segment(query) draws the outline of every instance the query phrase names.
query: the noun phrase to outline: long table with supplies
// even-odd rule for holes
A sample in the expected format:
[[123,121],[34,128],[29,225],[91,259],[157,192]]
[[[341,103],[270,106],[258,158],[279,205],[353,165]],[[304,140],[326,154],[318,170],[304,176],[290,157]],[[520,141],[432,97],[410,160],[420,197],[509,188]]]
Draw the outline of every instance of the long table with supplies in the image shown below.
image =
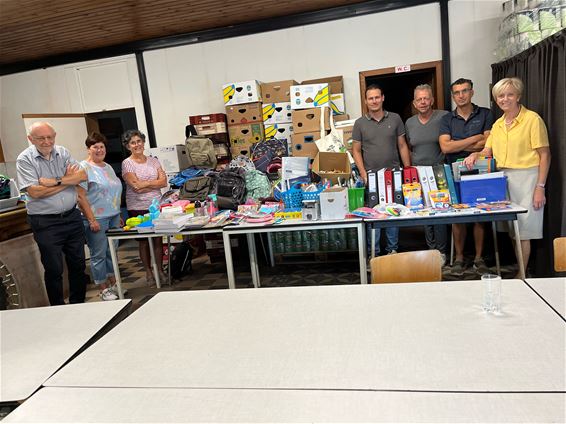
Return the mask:
[[[518,214],[527,213],[526,209],[516,205],[512,204],[509,208],[489,211],[480,211],[473,209],[463,209],[450,212],[439,212],[433,215],[425,216],[413,215],[415,216],[406,216],[390,217],[386,219],[377,219],[365,218],[364,220],[371,228],[371,256],[375,257],[375,231],[377,228],[400,227],[409,227],[429,225],[441,225],[491,222],[494,235],[494,241],[496,264],[498,274],[500,274],[499,254],[498,250],[495,223],[499,221],[509,221],[513,223],[514,233],[519,236],[517,218]],[[519,268],[519,273],[521,278],[525,279],[525,272],[522,253],[521,243],[515,243],[516,252]]]
[[[131,300],[123,300],[112,302],[100,302],[0,311],[0,326],[1,330],[0,345],[1,370],[0,375],[0,403],[21,401],[33,394],[45,381],[71,358],[92,341],[94,337],[103,334],[128,314]],[[101,358],[100,365],[108,363],[108,358]]]

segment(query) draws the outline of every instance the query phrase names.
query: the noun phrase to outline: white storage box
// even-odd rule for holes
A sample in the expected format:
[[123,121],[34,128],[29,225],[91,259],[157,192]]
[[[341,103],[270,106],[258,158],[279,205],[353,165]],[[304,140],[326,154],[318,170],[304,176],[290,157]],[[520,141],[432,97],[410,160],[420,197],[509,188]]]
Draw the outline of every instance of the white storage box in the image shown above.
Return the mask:
[[279,103],[263,103],[263,116],[264,124],[291,123],[292,121],[291,106],[291,102],[283,102]]
[[16,184],[14,180],[12,178],[10,181],[10,198],[0,200],[0,211],[1,211],[12,208],[16,206],[19,198],[20,198],[20,194]]
[[337,187],[335,188],[330,188],[323,191],[320,195],[320,202],[321,220],[335,220],[344,219],[349,212],[348,205],[348,192],[346,187]]
[[189,167],[189,162],[186,155],[185,146],[178,144],[180,145],[175,145],[150,148],[149,151],[149,156],[156,157],[159,161],[165,173],[177,173]]

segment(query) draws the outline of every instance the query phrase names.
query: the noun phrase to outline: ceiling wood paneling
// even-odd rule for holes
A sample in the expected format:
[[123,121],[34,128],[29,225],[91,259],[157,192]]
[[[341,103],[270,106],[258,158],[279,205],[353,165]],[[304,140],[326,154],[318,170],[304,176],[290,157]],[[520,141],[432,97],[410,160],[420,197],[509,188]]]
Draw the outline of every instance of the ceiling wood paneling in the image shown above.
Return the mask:
[[348,0],[245,0],[238,1],[208,0],[54,0],[0,0],[0,66],[39,60],[54,56],[70,54],[87,50],[105,48],[139,41],[226,27],[265,19],[274,18],[321,10],[363,2]]

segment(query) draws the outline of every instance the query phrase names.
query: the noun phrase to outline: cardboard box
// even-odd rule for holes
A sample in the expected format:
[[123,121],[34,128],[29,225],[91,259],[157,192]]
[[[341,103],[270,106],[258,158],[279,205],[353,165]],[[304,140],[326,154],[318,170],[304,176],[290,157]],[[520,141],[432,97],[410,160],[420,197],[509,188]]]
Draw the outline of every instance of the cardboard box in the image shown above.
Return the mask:
[[320,202],[321,220],[335,220],[344,219],[349,212],[348,203],[348,189],[345,187],[337,187],[324,190],[320,195]]
[[318,152],[318,149],[315,142],[317,140],[320,138],[320,133],[319,131],[312,133],[291,134],[290,156],[306,157],[315,158]]
[[285,81],[280,81],[265,83],[261,83],[262,98],[265,103],[269,103],[290,102],[290,86],[299,84],[294,80],[283,80]]
[[234,157],[239,156],[237,155],[251,156],[251,150],[254,143],[239,143],[231,146],[230,149],[231,156]]
[[223,113],[213,113],[215,114],[201,115],[197,115],[189,116],[189,123],[193,125],[202,124],[210,124],[220,122],[226,122],[226,115]]
[[312,171],[323,179],[327,179],[334,183],[338,183],[338,177],[343,181],[351,178],[351,167],[348,155],[346,152],[319,152],[315,158],[312,167]]
[[262,104],[258,102],[253,103],[243,104],[233,106],[226,106],[227,121],[229,126],[233,125],[237,125],[263,121],[262,110]]
[[[299,133],[320,132],[320,122],[323,108],[311,108],[309,109],[293,110],[292,115],[292,120],[294,133]],[[325,113],[324,122],[324,127],[326,130],[330,130],[330,108],[324,108]]]
[[185,146],[180,144],[178,145],[164,146],[152,148],[149,148],[148,153],[149,156],[154,157],[158,159],[165,173],[176,173],[189,167],[189,162],[186,155]]
[[260,82],[253,80],[248,81],[227,83],[222,86],[224,103],[227,106],[231,105],[244,104],[254,102],[261,102],[262,99]]
[[341,115],[345,114],[345,106],[344,93],[339,93],[337,94],[331,94],[330,97],[330,106],[334,115]]
[[345,126],[337,129],[338,132],[342,138],[343,143],[347,150],[351,151],[353,142],[352,140],[353,126],[354,125],[348,125],[350,126]]
[[210,135],[220,133],[227,133],[226,122],[214,122],[216,123],[200,124],[193,124],[196,130],[198,135]]
[[335,115],[333,118],[335,123],[348,120],[350,119],[350,116],[347,114],[343,114],[339,115]]
[[292,124],[288,123],[281,123],[277,124],[265,125],[265,140],[273,138],[280,140],[290,140],[291,136],[293,132],[293,128]]
[[291,123],[292,119],[291,102],[281,102],[279,103],[263,103],[262,111],[263,115],[263,119],[264,125],[270,124],[285,123]]
[[262,123],[250,123],[252,124],[236,125],[232,125],[228,127],[231,145],[240,144],[249,144],[261,141],[264,139],[264,128]]
[[336,76],[332,77],[329,77],[317,79],[313,79],[304,81],[302,81],[301,85],[308,84],[313,84],[328,83],[330,92],[330,94],[342,93],[344,92],[343,77],[341,76]]
[[330,104],[329,90],[327,82],[322,84],[298,85],[291,86],[291,107],[293,110],[298,109],[304,109],[316,107],[329,106]]

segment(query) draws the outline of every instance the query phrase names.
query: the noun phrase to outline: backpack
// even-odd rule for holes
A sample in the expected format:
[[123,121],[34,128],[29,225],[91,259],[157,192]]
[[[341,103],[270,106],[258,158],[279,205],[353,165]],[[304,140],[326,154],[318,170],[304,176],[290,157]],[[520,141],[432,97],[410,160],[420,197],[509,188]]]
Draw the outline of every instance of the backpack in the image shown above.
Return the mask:
[[189,163],[189,167],[205,167],[214,169],[217,164],[217,160],[213,142],[208,137],[196,135],[196,131],[192,125],[188,125],[185,132],[190,134],[185,141],[185,149],[187,158]]
[[271,184],[265,174],[258,170],[254,170],[252,171],[248,171],[245,175],[245,179],[247,195],[246,198],[249,199],[258,200],[262,198],[270,197],[272,192]]
[[201,176],[197,177],[194,177],[185,181],[181,187],[179,197],[179,199],[188,200],[192,202],[199,201],[201,202],[207,199],[208,195],[213,192],[214,186],[214,179],[209,176]]
[[192,267],[192,250],[190,245],[188,241],[184,241],[175,246],[175,247],[171,254],[169,262],[171,271],[171,277],[175,279],[179,279],[191,271]]
[[245,202],[246,189],[246,185],[244,176],[245,172],[243,169],[226,169],[219,173],[216,178],[216,186],[215,191],[217,195],[217,204],[220,209],[229,209],[236,210],[238,206]]
[[267,140],[256,143],[252,145],[251,154],[252,160],[255,160],[267,154],[270,158],[274,158],[279,157],[288,156],[287,151],[288,153],[287,141],[273,138],[268,140]]

